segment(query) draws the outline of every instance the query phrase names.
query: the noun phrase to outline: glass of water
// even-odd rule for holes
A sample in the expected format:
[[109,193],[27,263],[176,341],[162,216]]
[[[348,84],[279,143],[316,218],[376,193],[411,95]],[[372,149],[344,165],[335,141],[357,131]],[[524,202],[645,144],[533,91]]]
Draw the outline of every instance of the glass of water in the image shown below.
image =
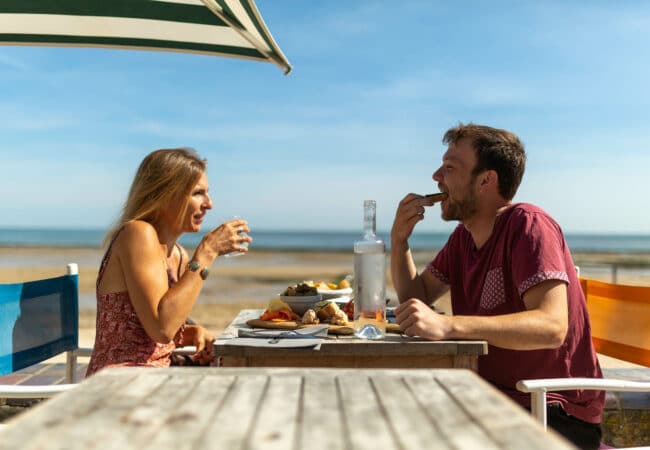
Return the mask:
[[[245,253],[240,251],[233,251],[224,255],[223,256],[227,258],[236,257],[245,255]],[[249,244],[248,242],[243,242],[239,244],[240,249],[241,248],[248,248]],[[233,216],[227,221],[238,220],[242,218],[238,216]],[[246,234],[243,230],[238,232],[241,236],[248,236],[247,233]]]

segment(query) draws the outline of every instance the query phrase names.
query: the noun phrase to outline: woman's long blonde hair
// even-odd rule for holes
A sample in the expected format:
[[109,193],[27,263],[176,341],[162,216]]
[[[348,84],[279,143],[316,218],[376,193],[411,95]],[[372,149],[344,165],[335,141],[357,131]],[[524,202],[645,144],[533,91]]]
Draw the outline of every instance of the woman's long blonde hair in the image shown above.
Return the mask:
[[145,157],[138,168],[132,184],[120,218],[104,237],[104,244],[110,241],[115,232],[128,222],[135,220],[142,220],[153,224],[159,220],[164,210],[171,205],[181,201],[176,220],[181,221],[187,210],[189,199],[189,195],[201,176],[206,171],[207,161],[201,158],[192,148],[176,148],[174,149],[162,149],[154,151]]

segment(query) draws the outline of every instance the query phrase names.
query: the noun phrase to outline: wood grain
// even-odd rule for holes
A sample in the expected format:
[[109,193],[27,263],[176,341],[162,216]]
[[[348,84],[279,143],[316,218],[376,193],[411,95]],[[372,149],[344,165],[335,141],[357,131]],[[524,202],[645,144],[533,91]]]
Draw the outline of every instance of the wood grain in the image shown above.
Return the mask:
[[389,369],[370,369],[224,368],[190,367],[157,369],[156,368],[107,368],[87,379],[76,388],[35,406],[0,429],[0,447],[27,450],[57,449],[76,450],[94,448],[128,450],[165,450],[231,448],[246,450],[364,450],[368,449],[433,450],[483,449],[492,450],[548,449],[569,450],[573,448],[552,431],[546,432],[528,413],[471,371],[448,369],[405,370]]

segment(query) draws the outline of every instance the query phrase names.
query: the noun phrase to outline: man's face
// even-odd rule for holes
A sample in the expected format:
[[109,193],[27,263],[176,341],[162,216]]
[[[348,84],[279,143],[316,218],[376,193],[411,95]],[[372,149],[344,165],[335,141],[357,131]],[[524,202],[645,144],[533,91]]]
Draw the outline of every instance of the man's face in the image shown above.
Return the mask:
[[475,183],[476,179],[472,172],[477,163],[475,151],[469,139],[464,138],[451,145],[443,156],[443,161],[441,167],[433,173],[433,180],[437,182],[440,192],[448,192],[448,198],[441,203],[441,215],[443,219],[448,221],[455,220],[462,221],[471,218],[478,210],[478,202]]

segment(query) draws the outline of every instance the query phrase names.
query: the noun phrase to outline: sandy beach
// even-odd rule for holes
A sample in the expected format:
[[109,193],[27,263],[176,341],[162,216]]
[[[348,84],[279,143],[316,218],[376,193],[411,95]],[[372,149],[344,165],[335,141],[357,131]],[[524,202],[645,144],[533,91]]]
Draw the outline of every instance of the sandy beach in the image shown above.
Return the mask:
[[[353,252],[286,252],[252,251],[243,257],[231,258],[219,258],[212,267],[211,273],[193,310],[191,317],[204,325],[216,334],[220,333],[241,308],[262,307],[288,285],[304,280],[327,281],[339,279],[353,271]],[[49,247],[27,248],[6,248],[0,248],[0,284],[58,276],[64,273],[66,264],[72,262],[79,264],[80,323],[81,345],[91,346],[94,338],[95,312],[95,282],[103,251],[97,248],[59,248]],[[611,282],[612,273],[610,264],[621,262],[650,264],[650,254],[598,253],[578,253],[573,256],[583,276]],[[645,268],[623,268],[618,270],[618,282],[623,284],[650,285],[650,265]],[[415,254],[416,265],[421,268],[432,258],[435,252],[421,252]],[[436,306],[449,312],[448,298],[442,298]],[[387,297],[396,299],[388,276]]]
[[[213,267],[202,292],[191,313],[192,318],[206,327],[217,337],[242,308],[261,308],[288,285],[304,280],[331,281],[339,279],[353,272],[353,254],[349,252],[281,252],[252,251],[245,256],[236,258],[219,258]],[[87,248],[55,248],[51,247],[21,248],[0,247],[0,284],[55,277],[64,274],[67,263],[77,263],[79,267],[79,284],[80,306],[79,322],[81,347],[92,347],[95,335],[95,315],[96,311],[95,284],[98,269],[103,253],[101,249]],[[650,285],[650,254],[596,253],[573,254],[582,276],[611,282],[611,263],[646,264],[644,268],[635,267],[619,269],[618,283],[637,285]],[[633,364],[600,355],[601,365],[605,367],[634,367]],[[423,252],[414,254],[416,265],[420,268],[424,267],[432,258],[436,252]],[[0,406],[0,421],[21,411],[22,407]],[[437,302],[436,307],[451,314],[448,295]],[[387,296],[395,302],[396,297],[388,275]]]

